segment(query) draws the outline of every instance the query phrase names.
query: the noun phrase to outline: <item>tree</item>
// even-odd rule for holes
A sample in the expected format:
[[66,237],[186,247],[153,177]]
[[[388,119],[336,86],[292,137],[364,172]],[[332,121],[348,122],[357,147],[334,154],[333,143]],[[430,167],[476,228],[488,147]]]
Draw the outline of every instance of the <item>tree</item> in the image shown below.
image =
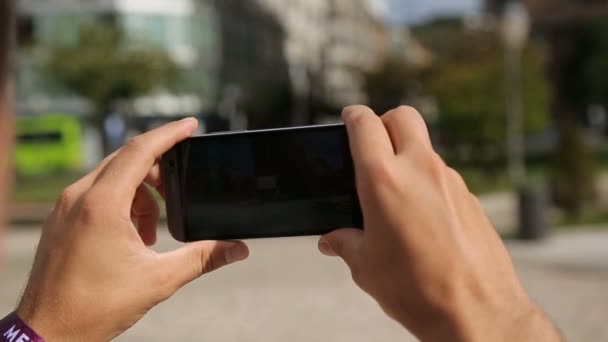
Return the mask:
[[582,21],[577,25],[562,25],[569,29],[553,30],[551,37],[554,48],[553,55],[553,75],[556,92],[555,105],[555,117],[558,125],[560,140],[554,158],[554,168],[552,176],[552,194],[554,202],[563,209],[571,219],[579,219],[585,205],[593,202],[596,198],[596,168],[593,150],[586,140],[583,124],[587,119],[587,111],[590,104],[608,105],[608,83],[604,76],[608,70],[608,45],[605,38],[608,33],[608,21],[604,19]]
[[[435,96],[438,102],[440,114],[437,128],[442,142],[453,158],[456,151],[467,150],[471,152],[468,158],[492,170],[503,161],[506,135],[505,86],[505,68],[502,47],[492,31],[478,31],[464,30],[444,23],[438,27],[422,32],[419,37],[431,48],[437,58],[434,66],[426,75],[424,83],[426,91]],[[524,52],[522,67],[522,90],[524,105],[524,117],[526,133],[530,134],[540,132],[546,128],[549,119],[551,95],[550,85],[545,74],[545,65],[544,46],[534,42]]]
[[596,175],[593,155],[591,150],[584,139],[584,134],[581,133],[582,128],[575,122],[573,118],[563,118],[558,121],[560,136],[554,159],[554,166],[551,181],[551,185],[552,197],[555,204],[564,210],[570,219],[578,220],[582,216],[584,204],[595,199],[596,195],[596,186],[595,181]]
[[408,67],[406,62],[395,58],[388,58],[378,69],[368,73],[365,76],[364,86],[369,98],[370,106],[378,113],[383,113],[402,104],[409,94],[416,86],[415,72]]
[[76,45],[55,47],[50,53],[48,58],[43,64],[44,71],[51,77],[69,90],[89,100],[92,106],[94,123],[99,130],[103,139],[104,155],[109,153],[108,141],[103,128],[104,121],[111,112],[113,104],[118,100],[130,100],[136,97],[150,92],[165,84],[176,72],[176,67],[167,53],[161,50],[147,47],[137,44],[126,45],[123,32],[114,26],[106,25],[83,26],[80,30]]

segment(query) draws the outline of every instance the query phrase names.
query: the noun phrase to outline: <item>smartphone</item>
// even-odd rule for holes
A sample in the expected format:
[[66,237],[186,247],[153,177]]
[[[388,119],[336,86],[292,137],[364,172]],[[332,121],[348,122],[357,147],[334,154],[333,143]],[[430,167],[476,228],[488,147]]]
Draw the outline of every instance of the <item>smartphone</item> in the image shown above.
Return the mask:
[[318,126],[215,134],[193,137],[177,145],[162,157],[161,167],[164,183],[169,230],[174,238],[183,242],[206,240],[226,240],[321,235],[340,228],[361,228],[363,219],[355,185],[355,175],[345,125]]

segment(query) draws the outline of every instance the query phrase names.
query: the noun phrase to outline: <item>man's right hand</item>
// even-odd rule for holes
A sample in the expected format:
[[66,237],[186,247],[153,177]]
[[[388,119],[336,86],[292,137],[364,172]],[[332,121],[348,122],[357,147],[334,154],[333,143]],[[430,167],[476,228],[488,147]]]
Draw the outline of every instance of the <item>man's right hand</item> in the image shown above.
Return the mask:
[[434,151],[423,119],[413,108],[405,107],[394,110],[380,118],[367,107],[355,106],[345,109],[343,116],[348,130],[357,178],[357,186],[364,216],[365,231],[350,229],[339,230],[323,237],[319,243],[320,249],[325,255],[342,257],[350,268],[355,282],[378,301],[387,314],[401,323],[423,341],[561,341],[560,337],[553,325],[528,297],[517,276],[509,254],[475,196],[471,194],[460,175],[448,167]]

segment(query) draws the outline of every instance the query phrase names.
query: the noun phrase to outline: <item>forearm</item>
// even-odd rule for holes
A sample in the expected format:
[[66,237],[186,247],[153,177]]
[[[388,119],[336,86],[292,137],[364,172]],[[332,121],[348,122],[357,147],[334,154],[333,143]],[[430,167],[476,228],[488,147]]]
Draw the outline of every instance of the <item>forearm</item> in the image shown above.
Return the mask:
[[[434,326],[421,333],[420,339],[425,342],[454,341],[468,342],[485,341],[507,341],[534,342],[538,341],[549,342],[560,342],[564,340],[557,328],[541,309],[530,303],[521,305],[515,304],[498,312],[479,308],[452,314],[444,316],[443,325],[436,322]],[[469,310],[475,305],[468,305]]]
[[507,339],[510,341],[528,341],[532,342],[536,341],[561,342],[565,340],[553,322],[539,308],[535,308],[535,310],[527,317],[516,325],[512,331],[512,338]]

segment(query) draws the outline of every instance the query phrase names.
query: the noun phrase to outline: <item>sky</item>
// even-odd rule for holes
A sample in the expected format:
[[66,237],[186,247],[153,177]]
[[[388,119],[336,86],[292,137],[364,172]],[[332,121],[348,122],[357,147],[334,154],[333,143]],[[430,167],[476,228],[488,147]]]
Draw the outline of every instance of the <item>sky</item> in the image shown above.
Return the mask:
[[414,24],[426,21],[436,16],[455,15],[465,14],[474,12],[481,7],[481,0],[385,0],[388,5],[388,18],[391,23],[399,23]]

